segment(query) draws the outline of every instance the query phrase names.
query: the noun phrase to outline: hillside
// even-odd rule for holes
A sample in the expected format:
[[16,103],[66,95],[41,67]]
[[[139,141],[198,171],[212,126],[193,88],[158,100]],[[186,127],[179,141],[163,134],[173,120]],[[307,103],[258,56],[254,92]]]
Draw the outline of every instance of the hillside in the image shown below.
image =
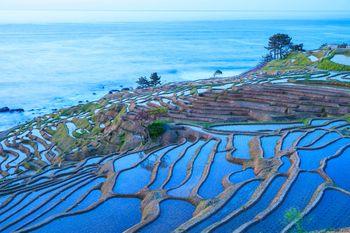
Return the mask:
[[56,227],[62,231],[70,232],[82,230],[83,226],[90,226],[88,231],[103,225],[108,233],[108,226],[117,220],[121,222],[117,231],[138,232],[233,232],[258,232],[268,228],[270,232],[315,231],[329,229],[342,229],[350,226],[350,211],[345,207],[350,204],[349,168],[350,124],[350,66],[334,62],[333,58],[338,55],[348,56],[350,50],[326,46],[318,50],[293,53],[284,59],[270,62],[238,76],[168,84],[155,88],[128,90],[112,92],[97,101],[59,110],[51,114],[40,117],[0,134],[0,165],[1,169],[0,198],[0,232],[21,232],[34,231],[45,232]]

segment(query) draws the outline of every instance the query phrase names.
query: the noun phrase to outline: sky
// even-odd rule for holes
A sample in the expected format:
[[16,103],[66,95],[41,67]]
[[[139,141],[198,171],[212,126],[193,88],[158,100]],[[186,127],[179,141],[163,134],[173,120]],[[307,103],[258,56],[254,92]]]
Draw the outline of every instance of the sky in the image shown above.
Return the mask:
[[350,18],[350,7],[349,0],[240,0],[133,0],[0,0],[0,22],[23,21],[97,21],[130,21],[157,20],[190,19],[240,19],[261,18],[265,19],[284,18]]

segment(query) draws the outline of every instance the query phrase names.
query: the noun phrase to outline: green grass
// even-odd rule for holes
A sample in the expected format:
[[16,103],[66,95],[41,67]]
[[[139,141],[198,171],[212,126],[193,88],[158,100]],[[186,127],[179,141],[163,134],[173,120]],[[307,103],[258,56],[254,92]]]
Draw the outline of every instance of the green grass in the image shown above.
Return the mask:
[[275,60],[272,61],[267,64],[263,69],[263,70],[268,71],[275,71],[282,70],[280,71],[291,70],[297,70],[304,69],[308,66],[313,64],[309,58],[303,53],[290,53],[285,59]]
[[195,95],[198,94],[198,91],[196,87],[192,87],[194,88],[191,88],[190,93],[191,95]]
[[324,50],[320,50],[320,51],[310,53],[319,59],[323,58],[325,54],[325,51]]
[[73,118],[72,121],[76,126],[77,128],[84,129],[90,129],[91,127],[90,123],[89,122],[86,118]]
[[63,153],[71,151],[75,144],[75,140],[71,137],[68,134],[68,129],[66,125],[62,123],[61,122],[58,126],[57,124],[57,129],[55,132],[52,137],[52,141],[60,148]]
[[119,124],[120,120],[121,122],[121,118],[126,112],[126,108],[124,105],[123,107],[119,113],[117,115],[112,122],[113,125]]
[[324,70],[341,71],[350,71],[350,66],[336,63],[330,60],[332,58],[325,58],[318,62],[317,68]]
[[164,107],[156,107],[158,108],[153,108],[149,110],[148,111],[149,114],[152,115],[157,115],[155,116],[159,115],[163,115],[168,113],[168,108]]
[[302,119],[301,122],[306,126],[310,125],[311,119],[307,118],[306,119]]
[[349,115],[345,117],[345,120],[349,122],[350,124],[350,115]]

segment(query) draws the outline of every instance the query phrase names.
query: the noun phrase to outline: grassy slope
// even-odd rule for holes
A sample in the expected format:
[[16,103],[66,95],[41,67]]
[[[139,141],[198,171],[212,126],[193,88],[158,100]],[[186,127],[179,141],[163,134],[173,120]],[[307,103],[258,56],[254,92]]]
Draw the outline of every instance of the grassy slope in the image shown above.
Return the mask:
[[350,71],[350,66],[348,65],[339,64],[332,61],[330,60],[337,54],[343,54],[347,56],[349,56],[350,54],[350,50],[342,53],[335,52],[332,52],[329,56],[322,59],[318,63],[317,67],[320,69],[324,70],[341,71]]
[[299,70],[304,69],[313,64],[309,58],[303,53],[292,53],[289,55],[284,59],[271,61],[262,69],[265,71],[276,71],[276,70],[280,71],[295,70]]
[[350,71],[350,66],[336,63],[331,60],[335,54],[343,54],[350,57],[350,50],[340,52],[338,51],[334,51],[329,55],[325,57],[326,52],[328,51],[322,50],[315,52],[311,52],[311,54],[319,58],[319,61],[313,62],[309,59],[305,53],[292,53],[284,59],[271,61],[262,69],[265,71],[280,71],[284,72],[289,71],[304,70],[313,65],[317,68],[322,70],[335,71]]

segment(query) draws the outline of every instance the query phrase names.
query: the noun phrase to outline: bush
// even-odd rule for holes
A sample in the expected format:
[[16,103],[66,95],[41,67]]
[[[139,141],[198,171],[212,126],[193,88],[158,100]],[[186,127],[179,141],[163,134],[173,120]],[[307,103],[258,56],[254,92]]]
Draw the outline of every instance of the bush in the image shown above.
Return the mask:
[[166,130],[166,123],[161,121],[155,121],[149,125],[148,126],[148,130],[149,134],[152,139],[155,139],[161,136]]

